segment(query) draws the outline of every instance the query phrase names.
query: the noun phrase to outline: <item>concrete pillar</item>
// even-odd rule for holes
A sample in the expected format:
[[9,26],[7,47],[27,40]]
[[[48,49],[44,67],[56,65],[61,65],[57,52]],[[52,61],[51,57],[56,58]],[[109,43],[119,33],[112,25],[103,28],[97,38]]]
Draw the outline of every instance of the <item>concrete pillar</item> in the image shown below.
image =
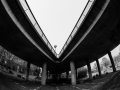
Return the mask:
[[98,68],[99,76],[101,76],[101,72],[100,65],[98,59],[96,59],[97,66]]
[[49,71],[47,71],[47,79],[49,79]]
[[76,75],[75,66],[73,61],[70,62],[71,75],[71,83],[72,85],[76,85]]
[[40,71],[41,73],[40,69],[41,70],[39,66],[38,71],[38,76],[40,76]]
[[77,67],[76,70],[76,80],[78,78],[77,71]]
[[29,77],[30,65],[29,61],[27,64],[27,68],[26,77],[26,81],[28,81]]
[[47,74],[46,73],[47,64],[45,62],[43,65],[42,72],[41,83],[42,85],[46,85]]
[[110,51],[109,50],[108,55],[109,57],[113,68],[113,72],[116,72],[116,70],[114,62]]
[[66,79],[70,78],[69,77],[69,71],[66,71]]
[[92,80],[93,79],[92,75],[91,68],[89,60],[86,60],[87,65],[88,69],[89,79]]

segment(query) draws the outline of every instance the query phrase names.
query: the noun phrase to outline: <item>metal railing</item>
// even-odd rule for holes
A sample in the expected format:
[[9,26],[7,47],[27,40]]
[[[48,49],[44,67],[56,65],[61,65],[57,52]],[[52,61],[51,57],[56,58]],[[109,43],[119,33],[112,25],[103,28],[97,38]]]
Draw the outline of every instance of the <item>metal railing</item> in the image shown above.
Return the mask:
[[54,49],[51,45],[50,43],[43,32],[39,25],[32,12],[29,7],[29,6],[26,1],[27,0],[19,0],[20,3],[22,7],[29,19],[31,23],[37,32],[37,33],[48,47],[55,56],[57,57],[57,54]]
[[29,7],[29,6],[26,1],[27,0],[19,0],[20,3],[22,7],[29,19],[36,30],[39,35],[48,47],[54,55],[58,58],[59,58],[70,43],[73,38],[76,34],[78,30],[81,26],[83,22],[88,14],[88,13],[92,7],[95,0],[89,0],[86,5],[85,8],[82,13],[80,17],[72,31],[66,42],[61,50],[59,54],[56,53],[54,49],[51,45],[50,43],[43,32],[36,20],[33,14],[32,13],[32,12]]
[[83,22],[88,14],[88,13],[92,7],[95,0],[89,0],[84,9],[80,17],[72,31],[70,35],[67,40],[62,49],[58,55],[58,59],[60,57],[66,48],[70,43],[71,41],[78,31],[78,30],[81,26]]

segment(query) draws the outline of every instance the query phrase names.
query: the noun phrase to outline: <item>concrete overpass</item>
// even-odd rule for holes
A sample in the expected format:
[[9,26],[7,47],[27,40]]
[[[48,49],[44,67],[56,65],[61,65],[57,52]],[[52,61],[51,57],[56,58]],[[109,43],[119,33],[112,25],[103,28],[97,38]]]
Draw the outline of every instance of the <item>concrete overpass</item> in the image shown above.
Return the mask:
[[113,67],[115,72],[115,69],[112,57],[110,51],[116,47],[120,42],[120,34],[119,36],[120,30],[120,5],[119,7],[120,1],[118,0],[96,0],[93,6],[84,21],[81,26],[80,26],[78,31],[62,54],[61,54],[59,58],[56,57],[54,53],[51,52],[51,51],[40,36],[38,34],[35,30],[35,29],[31,24],[27,17],[24,13],[23,9],[20,6],[19,0],[1,0],[0,5],[0,12],[1,10],[0,19],[0,45],[2,46],[15,55],[28,62],[29,64],[32,63],[38,66],[43,67],[43,84],[45,84],[46,73],[46,69],[47,70],[53,73],[57,73],[69,71],[71,70],[72,75],[72,84],[76,84],[76,74],[75,69],[76,69],[83,66],[87,64],[88,65],[89,75],[90,79],[92,79],[90,66],[90,62],[92,62],[96,60],[104,55],[108,53],[112,62]]

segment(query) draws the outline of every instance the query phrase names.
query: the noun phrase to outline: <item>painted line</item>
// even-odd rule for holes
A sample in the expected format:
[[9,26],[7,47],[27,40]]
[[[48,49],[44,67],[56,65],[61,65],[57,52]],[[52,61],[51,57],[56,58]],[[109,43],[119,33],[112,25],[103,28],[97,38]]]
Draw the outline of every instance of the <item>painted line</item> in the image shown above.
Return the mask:
[[57,90],[59,90],[59,89],[56,85]]
[[77,89],[81,89],[81,88],[74,86],[70,86],[76,88]]
[[15,82],[14,82],[16,84],[20,84]]
[[26,88],[26,87],[21,85],[21,87]]

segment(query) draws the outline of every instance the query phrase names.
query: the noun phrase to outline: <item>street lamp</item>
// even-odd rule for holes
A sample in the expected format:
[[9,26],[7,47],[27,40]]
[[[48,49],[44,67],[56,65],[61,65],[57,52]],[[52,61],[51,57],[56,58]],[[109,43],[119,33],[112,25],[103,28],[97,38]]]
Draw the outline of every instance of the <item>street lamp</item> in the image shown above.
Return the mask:
[[55,50],[56,52],[57,45],[54,45]]

